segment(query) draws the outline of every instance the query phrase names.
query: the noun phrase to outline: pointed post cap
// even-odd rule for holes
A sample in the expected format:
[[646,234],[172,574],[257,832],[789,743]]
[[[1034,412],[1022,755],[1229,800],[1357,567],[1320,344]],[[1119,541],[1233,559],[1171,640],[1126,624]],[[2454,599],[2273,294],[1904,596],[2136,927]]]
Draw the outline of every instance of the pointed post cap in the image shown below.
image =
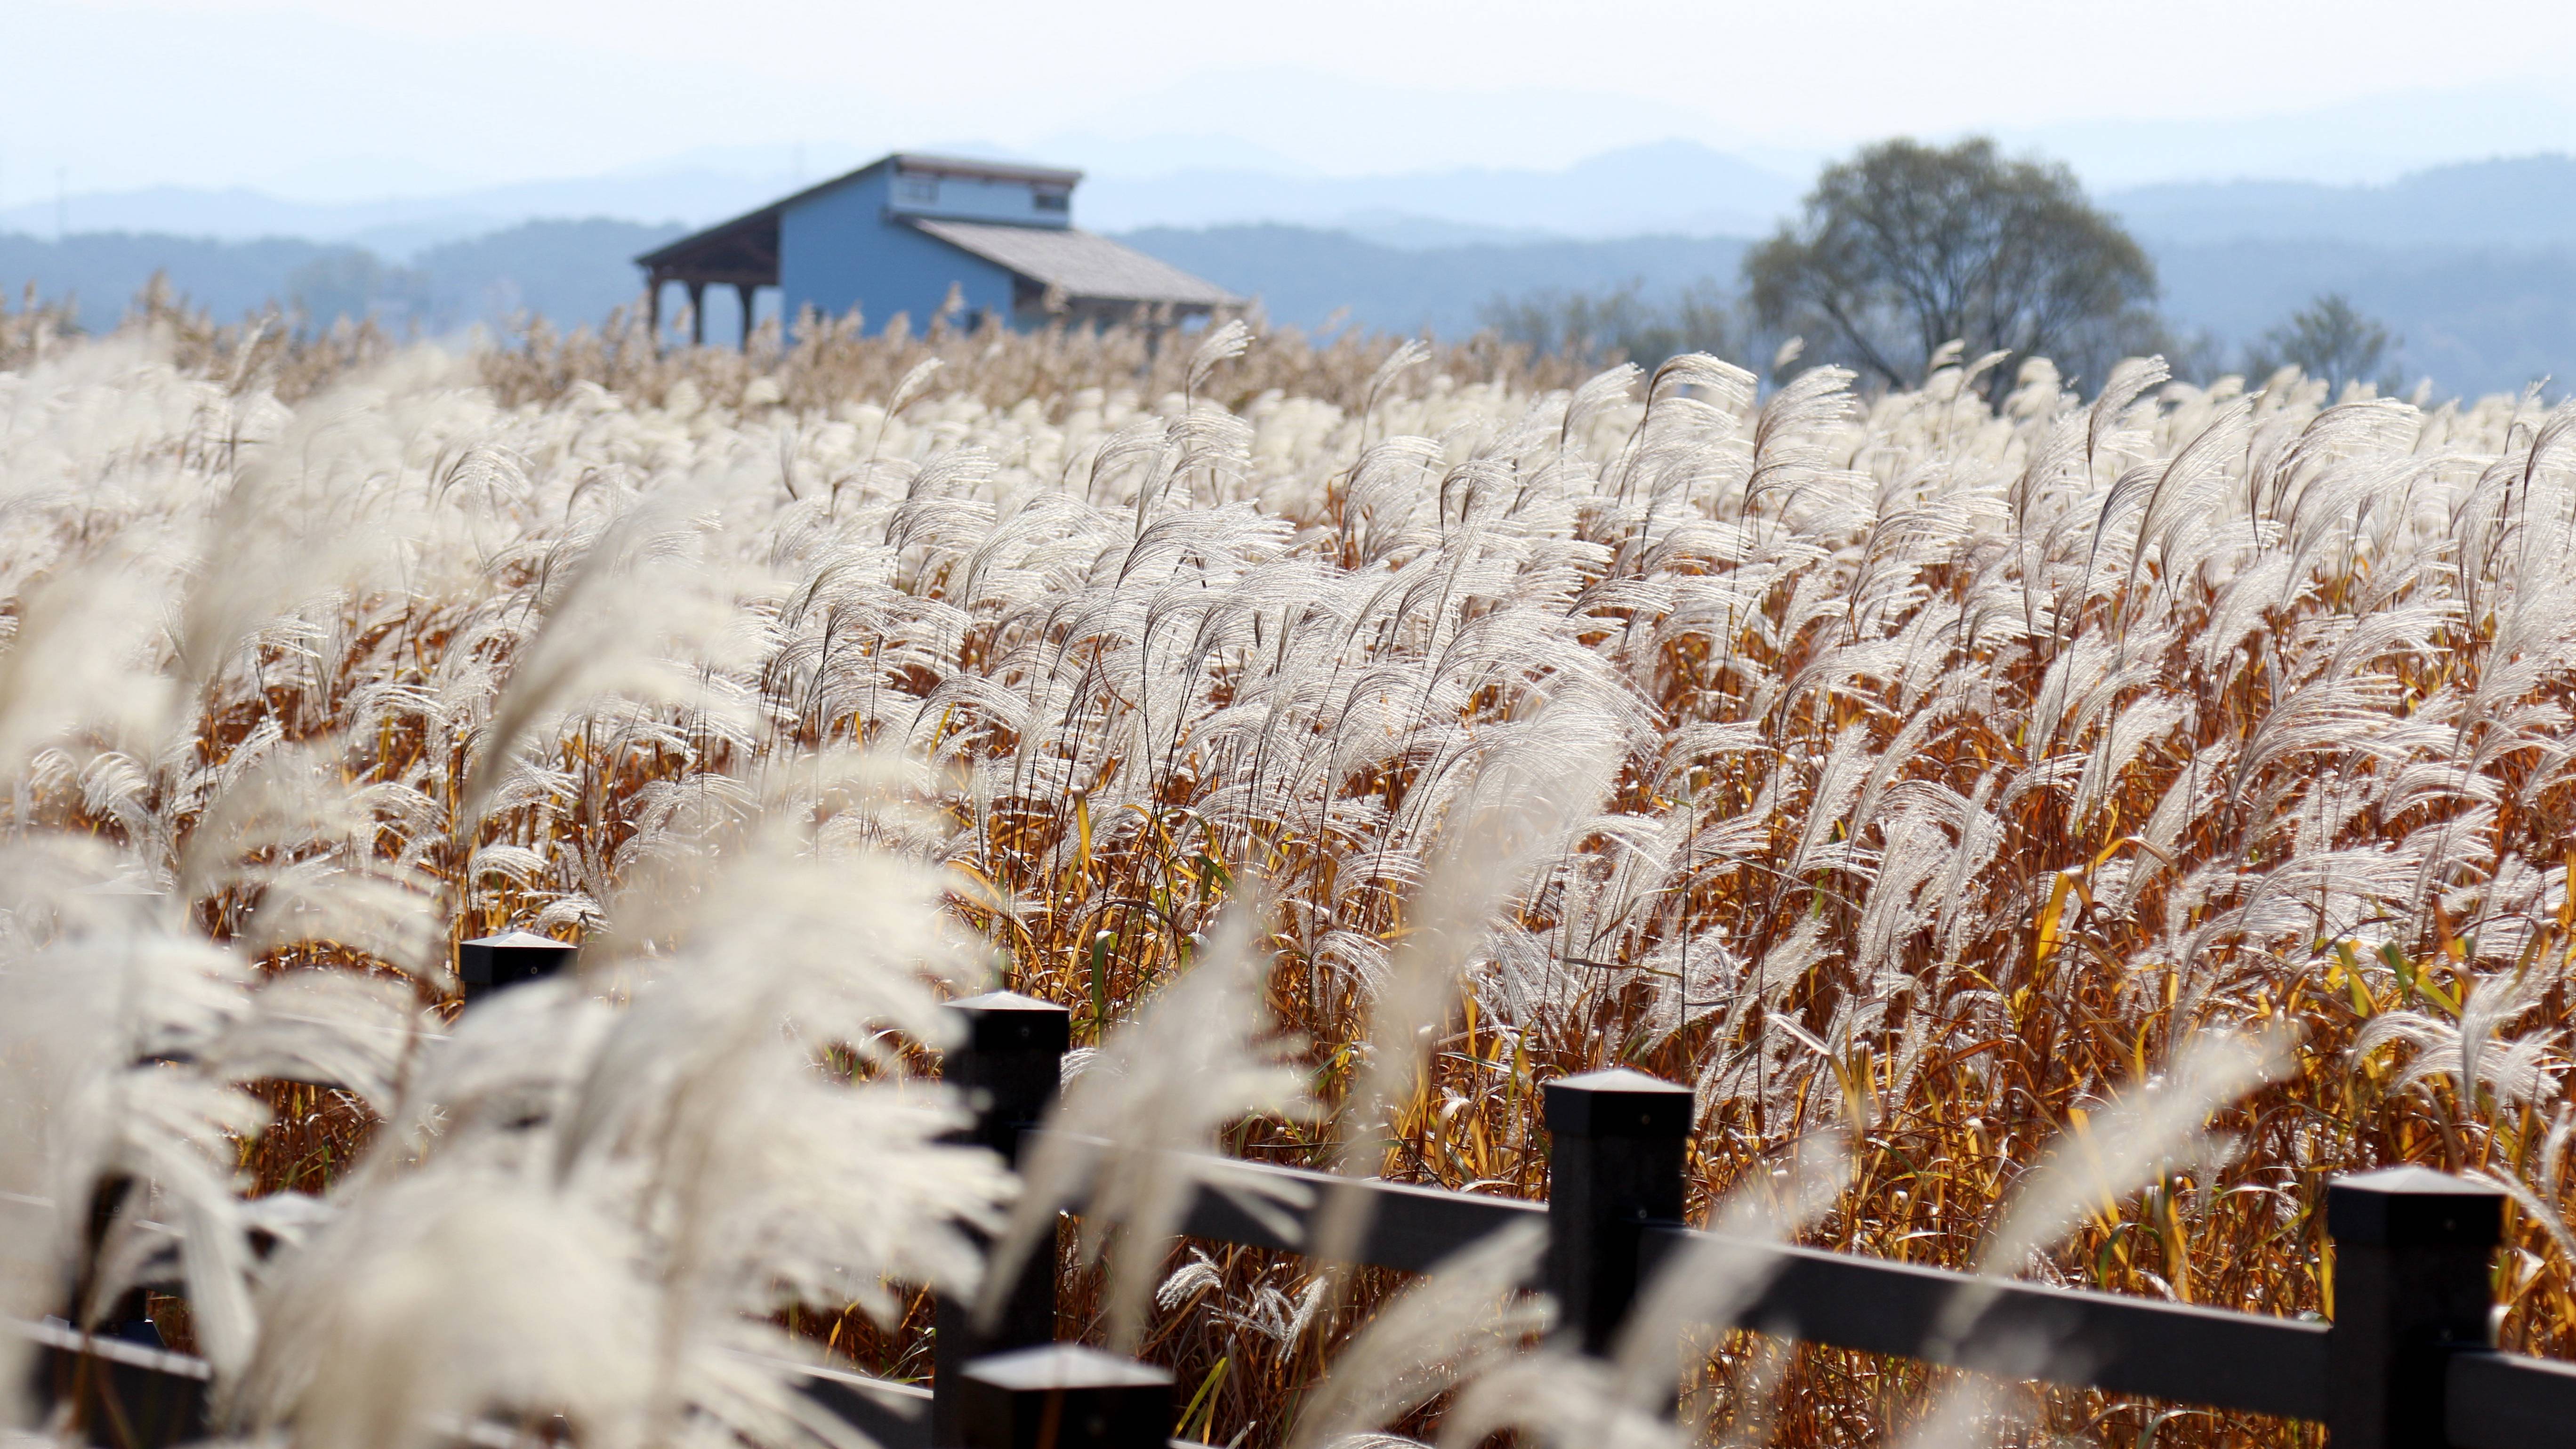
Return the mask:
[[579,954],[576,946],[524,931],[514,930],[463,942],[457,948],[456,969],[468,1001],[490,992],[527,981],[554,976],[570,968]]
[[1175,1381],[1170,1370],[1078,1344],[1057,1342],[986,1356],[966,1364],[966,1376],[1011,1391],[1092,1388],[1168,1387]]
[[1168,1370],[1072,1343],[1054,1343],[978,1358],[963,1366],[958,1387],[959,1439],[968,1449],[1161,1449],[1171,1430],[1173,1377]]
[[2335,1178],[2328,1186],[2328,1231],[2339,1243],[2403,1248],[2445,1246],[2491,1249],[2501,1240],[2503,1193],[2497,1189],[2418,1166],[2403,1166]]
[[1543,1088],[1545,1119],[1550,1132],[1595,1137],[1685,1137],[1690,1129],[1695,1095],[1692,1090],[1625,1067],[1591,1072],[1547,1082]]
[[1066,1007],[1009,991],[994,991],[950,1001],[947,1008],[964,1018],[968,1028],[965,1045],[976,1051],[1025,1051],[1063,1054],[1070,1045],[1070,1013]]

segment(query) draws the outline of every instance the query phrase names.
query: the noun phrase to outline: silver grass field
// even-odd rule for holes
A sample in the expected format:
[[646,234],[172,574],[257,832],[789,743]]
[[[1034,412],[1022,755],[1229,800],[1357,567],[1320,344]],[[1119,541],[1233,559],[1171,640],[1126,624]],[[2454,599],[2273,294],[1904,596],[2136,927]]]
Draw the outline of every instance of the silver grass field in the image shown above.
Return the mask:
[[[769,333],[748,354],[655,351],[638,332],[532,334],[467,353],[206,324],[154,296],[114,335],[75,339],[44,311],[0,312],[0,1313],[97,1315],[176,1259],[186,1296],[152,1300],[167,1335],[212,1362],[228,1436],[310,1449],[446,1445],[469,1420],[549,1425],[584,1446],[864,1443],[788,1385],[779,1359],[926,1373],[927,1292],[975,1293],[984,1252],[1045,1253],[1049,1177],[940,1140],[963,1110],[935,1078],[945,998],[1003,985],[1070,1006],[1077,1045],[1064,1119],[1109,1141],[1111,1189],[1063,1246],[1068,1331],[1174,1366],[1194,1437],[1267,1449],[1370,1443],[1866,1444],[2311,1442],[2314,1429],[1961,1379],[1911,1364],[1736,1335],[1704,1342],[1676,1392],[1653,1340],[1746,1286],[1723,1252],[1662,1283],[1620,1359],[1578,1362],[1542,1344],[1548,1305],[1511,1290],[1536,1243],[1498,1240],[1423,1280],[1175,1239],[1175,1147],[1520,1197],[1546,1194],[1539,1083],[1622,1064],[1695,1088],[1694,1212],[1745,1235],[2270,1314],[2328,1313],[2320,1204],[2328,1173],[2417,1161],[2509,1191],[2503,1345],[2576,1355],[2565,1032],[2576,939],[2576,406],[2335,395],[2293,373],[2193,387],[2138,359],[2098,381],[1944,355],[1920,391],[1864,396],[1835,368],[1757,375],[1706,355],[1584,377],[1504,348],[1209,334]],[[452,943],[514,926],[580,942],[580,970],[457,1013]],[[120,1179],[134,1207],[93,1243],[86,1205]],[[0,1396],[27,1381],[19,1340],[0,1336]]]

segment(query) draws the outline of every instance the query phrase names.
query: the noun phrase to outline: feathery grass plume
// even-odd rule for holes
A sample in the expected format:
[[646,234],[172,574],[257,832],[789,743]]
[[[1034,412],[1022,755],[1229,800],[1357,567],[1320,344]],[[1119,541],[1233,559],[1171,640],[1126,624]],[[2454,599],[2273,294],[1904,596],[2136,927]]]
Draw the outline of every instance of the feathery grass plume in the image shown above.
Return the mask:
[[[197,570],[172,621],[177,679],[168,696],[175,709],[202,708],[226,672],[247,665],[256,673],[281,624],[291,629],[337,599],[384,583],[416,529],[401,492],[382,486],[385,474],[398,468],[403,436],[394,416],[423,393],[434,395],[453,379],[459,362],[423,348],[346,377],[289,415],[270,444],[239,458],[228,487],[203,514],[204,536],[196,551]],[[173,713],[164,728],[179,729],[186,721]]]
[[1364,449],[1367,444],[1369,425],[1374,418],[1382,394],[1405,372],[1429,359],[1433,352],[1430,344],[1422,338],[1408,338],[1399,343],[1370,374],[1360,393],[1360,409],[1361,427],[1359,441]]
[[[239,1365],[255,1330],[247,1296],[251,1259],[233,1179],[237,1141],[257,1135],[268,1113],[205,1063],[224,1056],[232,1031],[248,1007],[249,966],[210,943],[162,934],[135,897],[63,888],[103,865],[101,852],[48,843],[9,851],[12,925],[22,934],[0,960],[0,1100],[8,1130],[0,1147],[0,1189],[23,1198],[42,1227],[20,1222],[9,1235],[10,1310],[30,1316],[61,1312],[86,1325],[106,1314],[157,1250],[143,1210],[176,1226],[180,1258],[208,1357],[226,1370]],[[114,1214],[100,1240],[90,1234],[94,1206]]]
[[[884,1283],[893,1278],[971,1292],[979,1264],[968,1228],[997,1226],[1008,1177],[987,1151],[941,1143],[965,1118],[947,1088],[906,1078],[894,1035],[937,1045],[953,1030],[932,988],[959,975],[957,934],[940,915],[944,878],[930,867],[826,826],[811,814],[786,809],[739,827],[725,810],[700,823],[699,847],[732,857],[693,891],[683,888],[688,857],[669,855],[663,869],[638,873],[643,895],[631,920],[612,910],[610,935],[631,953],[616,969],[629,998],[555,1120],[553,1173],[559,1189],[599,1199],[652,1243],[657,1310],[655,1438],[678,1432],[688,1372],[713,1349],[777,1337],[748,1327],[751,1318],[796,1303],[859,1304],[884,1317],[895,1310]],[[845,1054],[878,1078],[856,1084],[824,1075],[833,1054]],[[747,1401],[745,1411],[779,1412],[775,1396]],[[656,929],[679,916],[676,941]]]
[[1287,1449],[1326,1449],[1405,1417],[1456,1385],[1476,1378],[1499,1356],[1515,1352],[1553,1321],[1545,1298],[1523,1291],[1538,1268],[1546,1237],[1537,1225],[1524,1225],[1484,1238],[1433,1266],[1423,1279],[1380,1306],[1372,1320],[1340,1350],[1324,1380],[1301,1402]]
[[1744,1182],[1712,1206],[1706,1232],[1669,1259],[1644,1290],[1621,1329],[1612,1357],[1617,1367],[1617,1393],[1638,1413],[1654,1413],[1674,1393],[1678,1345],[1693,1324],[1731,1324],[1765,1289],[1776,1267],[1766,1249],[1791,1240],[1833,1206],[1851,1182],[1852,1162],[1846,1143],[1833,1134],[1802,1137],[1782,1165],[1766,1169],[1757,1164]]
[[[285,1260],[261,1362],[232,1400],[239,1425],[293,1425],[298,1438],[440,1436],[461,1420],[570,1418],[583,1438],[615,1443],[852,1443],[854,1433],[797,1393],[786,1365],[811,1355],[766,1319],[784,1308],[859,1305],[891,1319],[890,1279],[971,1292],[980,1264],[968,1228],[998,1226],[1010,1183],[990,1153],[941,1141],[964,1117],[944,1087],[907,1079],[890,1032],[936,1043],[946,1027],[933,986],[956,970],[957,933],[940,921],[941,875],[884,848],[904,830],[897,810],[865,829],[849,822],[885,774],[866,762],[827,758],[762,800],[729,793],[670,829],[726,861],[704,877],[675,849],[634,874],[645,899],[613,909],[596,975],[616,982],[624,1007],[611,1010],[563,980],[520,987],[478,1011],[413,1074],[370,1161],[344,1183],[333,1224]],[[550,1277],[415,1287],[399,1239],[452,1247],[484,1233],[522,1232],[551,1247]],[[379,1353],[408,1387],[383,1394],[332,1356],[340,1343],[380,1334],[404,1341]],[[441,1335],[461,1316],[481,1321],[471,1344]],[[560,1314],[616,1320],[565,1333]],[[834,1061],[856,1062],[875,1079],[852,1083]]]
[[[1440,1433],[1443,1445],[1472,1445],[1507,1429],[1553,1445],[1609,1441],[1644,1448],[1688,1442],[1668,1408],[1683,1367],[1678,1358],[1687,1328],[1703,1323],[1728,1323],[1760,1293],[1769,1276],[1769,1246],[1781,1242],[1830,1207],[1849,1181],[1849,1158],[1838,1139],[1820,1136],[1801,1140],[1790,1162],[1773,1171],[1758,1170],[1712,1209],[1710,1231],[1658,1274],[1642,1296],[1607,1361],[1574,1352],[1560,1342],[1520,1342],[1459,1359],[1448,1381],[1462,1385]],[[1389,1335],[1383,1348],[1400,1364],[1434,1360],[1426,1350],[1457,1351],[1419,1325],[1408,1324],[1413,1340]],[[1371,1342],[1364,1335],[1345,1356]],[[1360,1381],[1374,1388],[1375,1374]]]
[[1675,1418],[1660,1405],[1641,1412],[1616,1388],[1616,1370],[1604,1361],[1560,1347],[1547,1346],[1513,1357],[1461,1387],[1443,1418],[1438,1443],[1442,1449],[1470,1449],[1499,1433],[1524,1435],[1549,1446],[1603,1445],[1615,1449],[1677,1449],[1687,1442]]
[[201,1065],[219,1080],[237,1083],[272,1080],[328,1084],[348,1092],[379,1114],[394,1106],[400,1076],[411,1067],[418,1050],[445,1034],[436,1017],[418,1008],[412,989],[404,983],[348,971],[307,968],[284,971],[263,981],[249,993],[247,1008],[204,1052]]
[[[2058,1145],[2017,1184],[1999,1223],[1979,1248],[1976,1271],[1988,1279],[2012,1277],[2084,1219],[2184,1165],[2219,1161],[2230,1147],[2206,1133],[2207,1119],[2253,1089],[2280,1077],[2291,1068],[2289,1045],[2277,1033],[2255,1038],[2212,1029],[2193,1036],[2158,1077],[2138,1084],[2058,1138]],[[1934,1330],[1937,1341],[1953,1346],[1962,1341],[1994,1295],[1965,1289],[1953,1294]]]
[[550,1130],[563,1116],[618,1016],[606,999],[584,993],[576,979],[557,978],[525,983],[476,1004],[448,1034],[425,1041],[365,1158],[341,1181],[347,1190],[359,1191],[375,1176],[398,1176],[435,1158],[462,1157],[534,1178],[551,1171],[554,1142]]
[[[1227,1175],[1221,1161],[1206,1158],[1222,1128],[1253,1113],[1298,1118],[1309,1110],[1300,1073],[1290,1064],[1261,1001],[1269,957],[1258,941],[1255,908],[1237,902],[1184,968],[1139,1014],[1113,1032],[1068,1084],[1047,1118],[1047,1132],[1022,1164],[1023,1190],[991,1254],[987,1285],[1008,1285],[1081,1184],[1091,1187],[1082,1220],[1084,1256],[1097,1260],[1113,1226],[1120,1235],[1104,1297],[1107,1340],[1115,1350],[1129,1351],[1141,1338],[1143,1317],[1168,1242],[1176,1235],[1191,1196],[1202,1187],[1231,1194],[1249,1211],[1269,1213],[1263,1196],[1276,1188]],[[981,1311],[996,1312],[998,1287],[988,1287]]]
[[1985,1446],[2012,1442],[2008,1436],[2020,1419],[2007,1408],[2000,1387],[1986,1375],[1970,1372],[1957,1375],[1933,1397],[1931,1410],[1906,1433],[1902,1441],[1904,1449],[1981,1449]]
[[[2034,357],[1993,404],[1957,356],[1915,390],[1855,396],[1846,375],[1811,368],[1759,400],[1715,362],[1596,374],[1500,345],[1277,331],[1213,367],[1139,328],[873,330],[836,318],[740,350],[660,347],[637,318],[436,355],[371,333],[222,326],[159,295],[112,337],[0,319],[0,748],[14,849],[89,852],[79,872],[12,876],[0,970],[63,971],[86,1022],[180,1022],[148,1069],[122,1027],[45,1041],[23,1062],[51,1138],[123,1153],[139,1217],[293,1235],[424,1173],[524,1177],[624,1226],[678,1363],[665,1424],[810,1439],[743,1344],[790,1347],[764,1323],[789,1289],[879,1371],[916,1360],[922,1331],[836,1317],[891,1271],[964,1274],[941,1214],[991,1166],[913,1155],[943,1105],[893,1063],[998,953],[1017,988],[1070,1005],[1088,1042],[1155,1003],[1254,872],[1270,883],[1271,1000],[1328,1101],[1352,1099],[1428,882],[1499,786],[1496,761],[1600,753],[1609,787],[1486,918],[1436,1044],[1368,1129],[1387,1175],[1495,1195],[1545,1192],[1535,1083],[1618,1060],[1698,1085],[1703,1167],[1738,1179],[1823,1121],[1851,1122],[1858,1186],[1833,1219],[1840,1248],[1965,1262],[2060,1122],[2191,1035],[2277,1021],[2305,1036],[2273,1129],[2193,1182],[2075,1223],[2059,1272],[2117,1292],[2235,1293],[2286,1310],[2323,1307],[2300,1237],[2279,1231],[2285,1181],[2394,1160],[2474,1166],[2543,1203],[2564,1199],[2566,1039],[2542,1016],[2575,933],[2563,844],[2576,830],[2575,416],[2528,395],[2444,402],[2343,398],[2300,376],[2146,386],[2134,365],[2098,400]],[[1321,1296],[1231,1259],[1153,1348],[1193,1378],[1229,1362],[1195,1429],[1264,1449],[1314,1366]],[[429,929],[581,934],[583,978],[478,1004],[455,1041],[363,986],[393,960],[434,979]],[[1769,1404],[1786,1443],[1897,1437],[1905,1400],[1881,1369],[1796,1354]],[[2503,1335],[2534,1352],[2576,1353],[2576,1260],[2536,1215]],[[97,1253],[33,1243],[29,1304],[167,1267],[178,1240],[117,1228]],[[1342,1160],[1334,1134],[1257,1116],[1235,1124],[1244,1152],[1311,1166]],[[200,1293],[200,1344],[258,1347],[248,1275]],[[842,755],[917,747],[904,810],[840,781]],[[709,934],[734,900],[749,940],[818,979],[791,992]],[[903,900],[886,955],[845,951],[879,918],[814,902],[883,888]],[[843,1179],[871,1151],[928,1185],[892,1207]],[[272,1069],[355,1078],[350,1096],[232,1076]],[[888,1227],[854,1236],[816,1205],[846,1191]],[[2122,1435],[2051,1400],[2030,1432]],[[732,1151],[737,1182],[698,1189],[689,1162]],[[92,972],[133,936],[164,966]],[[2193,1419],[2155,1432],[2196,1446],[2237,1429]],[[130,1011],[110,999],[137,980],[173,993]],[[722,1138],[728,1112],[793,1119]],[[189,1271],[251,1260],[209,1241]],[[381,1128],[355,1099],[391,1090]]]
[[2354,1037],[2350,1050],[2355,1060],[2365,1060],[2388,1043],[2405,1043],[2413,1051],[2391,1079],[2392,1086],[2403,1090],[2447,1075],[2461,1107],[2474,1110],[2482,1101],[2498,1107],[2538,1106],[2550,1097],[2565,1066],[2555,1049],[2565,1033],[2552,1028],[2498,1041],[2501,1027],[2539,1006],[2550,988],[2550,977],[2537,968],[2523,968],[2464,979],[2465,996],[2453,1020],[2437,1011],[2391,1010],[2373,1016]]
[[427,880],[379,858],[380,808],[401,786],[352,787],[343,776],[340,740],[280,743],[236,762],[239,769],[200,810],[173,865],[171,901],[183,907],[214,897],[254,896],[257,902],[235,926],[247,948],[258,954],[307,941],[335,941],[413,975],[433,979],[442,976]]
[[[1406,932],[1374,986],[1364,1034],[1371,1047],[1366,1063],[1335,1117],[1336,1165],[1346,1176],[1378,1177],[1396,1115],[1419,1088],[1436,1033],[1455,1011],[1466,973],[1505,903],[1528,888],[1531,868],[1565,851],[1608,793],[1618,761],[1609,749],[1584,743],[1618,741],[1622,724],[1615,714],[1575,699],[1548,705],[1538,732],[1503,739],[1455,805],[1445,855],[1415,896]],[[1330,1193],[1310,1251],[1326,1262],[1347,1262],[1366,1230],[1366,1198],[1356,1193]]]
[[287,1433],[298,1449],[403,1449],[452,1442],[466,1426],[493,1420],[534,1429],[561,1414],[584,1445],[641,1443],[640,1410],[651,1395],[651,1294],[635,1273],[636,1247],[617,1221],[516,1175],[441,1169],[407,1176],[362,1196],[279,1266],[261,1297],[268,1328],[247,1371],[225,1385],[224,1418],[238,1433]]
[[15,597],[15,626],[0,657],[0,771],[17,777],[37,749],[77,734],[114,744],[143,747],[167,713],[170,680],[157,669],[158,628],[169,582],[157,576],[167,565],[139,548],[127,548],[97,559],[74,562]]
[[543,591],[544,615],[512,666],[508,685],[494,698],[458,816],[468,830],[482,819],[506,771],[540,722],[608,696],[645,705],[684,704],[713,717],[742,710],[728,695],[709,692],[705,667],[736,664],[759,642],[742,629],[732,593],[736,570],[713,558],[704,520],[685,511],[691,501],[685,495],[637,502],[613,520],[564,568],[561,583]]
[[1242,357],[1248,350],[1252,340],[1252,329],[1240,318],[1227,320],[1211,329],[1192,354],[1184,380],[1184,394],[1194,396],[1205,384],[1218,365]]

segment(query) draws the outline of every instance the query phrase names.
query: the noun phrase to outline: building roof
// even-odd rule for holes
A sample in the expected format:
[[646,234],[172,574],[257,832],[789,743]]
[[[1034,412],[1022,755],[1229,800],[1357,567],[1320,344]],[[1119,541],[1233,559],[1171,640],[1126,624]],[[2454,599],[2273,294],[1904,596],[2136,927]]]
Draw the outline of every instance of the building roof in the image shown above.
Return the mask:
[[915,218],[911,226],[1047,287],[1061,288],[1070,300],[1174,304],[1188,306],[1232,306],[1243,300],[1213,284],[1109,238],[1069,228],[1045,228]]
[[929,154],[897,152],[862,170],[891,161],[898,171],[1070,186],[1080,183],[1084,173],[1078,170],[938,156]]
[[777,279],[778,220],[787,208],[889,166],[899,171],[1074,187],[1083,177],[1080,171],[914,153],[898,152],[637,256],[634,260],[648,269],[685,269],[712,281],[750,280],[760,285],[774,285]]
[[[1059,225],[1036,226],[892,216],[888,224],[908,225],[1045,288],[1060,289],[1067,301],[1117,305],[1160,304],[1197,308],[1239,305],[1242,300],[1211,283],[1111,239]],[[779,278],[780,218],[790,207],[881,169],[1070,187],[1081,179],[1081,172],[911,153],[897,153],[636,257],[656,280],[667,277],[709,284],[777,285]]]

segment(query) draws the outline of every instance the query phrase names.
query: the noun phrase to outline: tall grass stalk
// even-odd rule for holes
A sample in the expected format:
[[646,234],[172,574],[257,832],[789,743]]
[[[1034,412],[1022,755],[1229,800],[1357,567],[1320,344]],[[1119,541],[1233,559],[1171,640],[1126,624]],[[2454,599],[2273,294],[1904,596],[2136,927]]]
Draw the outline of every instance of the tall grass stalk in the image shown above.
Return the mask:
[[[638,328],[530,333],[468,355],[214,323],[157,294],[115,336],[72,338],[50,314],[0,314],[0,882],[0,1288],[8,1313],[113,1313],[131,1282],[182,1272],[190,1311],[155,1310],[217,1365],[228,1424],[310,1443],[413,1442],[464,1415],[569,1425],[585,1444],[833,1440],[762,1354],[920,1362],[923,1285],[973,1292],[984,1230],[1042,1252],[1046,1191],[943,1139],[962,1109],[928,1073],[946,995],[1001,984],[1066,1004],[1085,1052],[1066,1109],[1119,1168],[1108,1271],[1065,1265],[1075,1322],[1202,1383],[1205,1432],[1275,1446],[1333,1354],[1401,1284],[1243,1250],[1169,1249],[1172,1145],[1531,1198],[1545,1190],[1544,1081],[1620,1064],[1695,1085],[1694,1208],[1761,1186],[1797,1142],[1846,1140],[1848,1185],[1775,1220],[1807,1243],[2273,1314],[2326,1310],[2320,1187],[2329,1173],[2406,1160],[2490,1176],[2518,1193],[2505,1344],[2576,1353],[2564,1100],[2576,797],[2576,410],[2518,396],[2420,406],[2296,377],[2190,387],[2134,362],[2086,400],[2042,360],[1982,393],[1956,355],[1918,391],[1863,396],[1822,367],[1771,389],[1712,357],[1585,376],[1506,346],[1222,333],[1197,350],[1109,333],[765,331],[748,352],[656,349]],[[1926,1411],[1917,1367],[1727,1338],[1697,1370],[1691,1398],[1788,1445],[1899,1436]],[[2275,1041],[2276,1062],[2167,1115],[2235,1142],[2060,1180],[2140,1083],[2204,1078],[2193,1042]],[[580,973],[455,1017],[448,947],[507,926],[581,941]],[[2150,1411],[2064,1392],[2010,1410],[2051,1431],[2135,1441]],[[1440,1410],[1392,1372],[1327,1419],[1435,1435]],[[2285,1438],[2283,1427],[2211,1417],[2153,1423],[2168,1443]],[[432,1272],[483,1244],[494,1272]]]

